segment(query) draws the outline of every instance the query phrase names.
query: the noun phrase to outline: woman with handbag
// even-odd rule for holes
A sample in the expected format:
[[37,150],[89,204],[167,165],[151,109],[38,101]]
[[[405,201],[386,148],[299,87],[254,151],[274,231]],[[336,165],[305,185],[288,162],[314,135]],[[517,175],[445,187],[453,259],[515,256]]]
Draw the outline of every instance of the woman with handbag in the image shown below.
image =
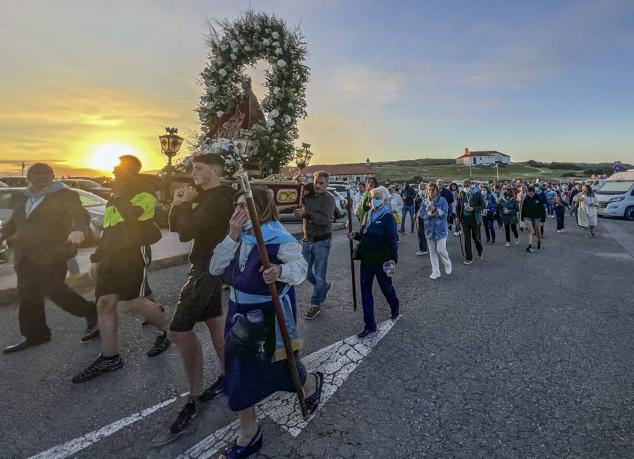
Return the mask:
[[512,230],[515,240],[515,244],[519,245],[519,236],[517,228],[519,209],[518,203],[511,188],[506,186],[504,189],[503,196],[499,203],[501,209],[506,240],[505,247],[511,247],[511,240],[510,236]]
[[370,192],[372,207],[367,216],[366,222],[361,228],[360,232],[348,232],[348,238],[359,241],[356,253],[356,257],[361,260],[360,271],[360,278],[363,310],[364,316],[364,329],[357,336],[362,339],[377,332],[374,309],[374,302],[372,288],[375,276],[382,292],[390,306],[392,320],[396,319],[399,314],[399,302],[391,278],[398,259],[398,236],[396,223],[388,205],[389,193],[385,187],[377,187]]
[[[302,345],[297,335],[295,294],[294,287],[305,280],[307,273],[307,264],[302,254],[302,247],[278,220],[278,214],[271,192],[265,188],[253,187],[253,197],[259,217],[263,235],[272,265],[269,269],[263,270],[248,214],[244,195],[238,195],[230,225],[229,235],[214,249],[210,264],[210,274],[223,276],[225,281],[231,288],[225,330],[225,366],[226,372],[224,390],[229,402],[229,408],[237,413],[240,421],[240,432],[236,442],[225,450],[224,457],[231,459],[246,458],[260,450],[263,442],[262,432],[258,426],[254,405],[277,391],[294,392],[286,360],[283,342],[277,325],[272,301],[267,284],[276,283],[280,294],[281,305],[294,350],[298,350]],[[323,384],[323,373],[308,374],[296,355],[298,371],[306,396],[306,405],[310,413],[314,412],[320,401]]]

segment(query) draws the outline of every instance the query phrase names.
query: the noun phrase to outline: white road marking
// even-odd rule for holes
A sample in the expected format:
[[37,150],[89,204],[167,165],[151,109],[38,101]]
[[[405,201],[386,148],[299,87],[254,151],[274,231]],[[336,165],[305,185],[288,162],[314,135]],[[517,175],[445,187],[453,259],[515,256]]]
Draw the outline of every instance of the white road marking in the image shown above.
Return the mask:
[[[362,340],[354,336],[342,340],[317,351],[303,358],[302,361],[310,373],[317,370],[324,372],[324,386],[318,411],[329,399],[379,342],[390,330],[395,322],[390,320],[379,325],[377,335]],[[47,449],[28,459],[60,459],[67,458],[133,424],[176,401],[174,397],[79,437]],[[277,393],[257,405],[257,418],[261,419],[267,416],[294,437],[299,435],[316,413],[304,420],[297,407],[295,393]],[[238,435],[239,425],[237,420],[210,435],[180,455],[178,459],[193,458],[210,458]]]
[[[312,354],[302,359],[307,371],[312,372],[318,370],[324,372],[324,384],[321,401],[318,410],[322,408],[325,404],[378,343],[390,330],[395,322],[390,320],[379,325],[377,334],[373,338],[360,339],[354,336],[335,343]],[[297,406],[295,393],[276,393],[256,406],[258,419],[268,417],[294,437],[298,436],[316,414],[316,412],[304,420]],[[176,459],[204,459],[212,457],[238,436],[239,426],[238,420],[218,430],[184,452]]]
[[67,442],[53,447],[28,459],[57,459],[66,458],[82,450],[107,437],[163,408],[175,402],[177,398],[172,398],[132,415],[114,422],[99,429]]

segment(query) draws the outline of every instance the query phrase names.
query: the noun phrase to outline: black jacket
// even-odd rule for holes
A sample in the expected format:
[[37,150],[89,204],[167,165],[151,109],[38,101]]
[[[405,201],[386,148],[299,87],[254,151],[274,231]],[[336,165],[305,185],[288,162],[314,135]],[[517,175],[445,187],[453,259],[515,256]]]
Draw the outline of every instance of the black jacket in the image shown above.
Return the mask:
[[[472,211],[471,218],[478,224],[482,224],[482,210],[486,206],[481,193],[482,192],[478,191],[473,193],[471,198],[470,205],[474,210]],[[456,216],[460,221],[464,221],[469,220],[469,216],[465,216],[464,211],[466,206],[467,194],[464,190],[459,193],[456,211]]]
[[545,219],[546,214],[544,204],[542,199],[535,193],[532,198],[527,194],[524,199],[522,206],[521,213],[521,219],[524,220],[525,218],[538,219]]
[[11,199],[12,216],[2,229],[2,239],[13,236],[13,245],[15,249],[15,265],[25,261],[43,265],[59,262],[63,262],[76,254],[76,247],[67,241],[68,235],[73,231],[81,231],[85,233],[89,230],[90,216],[81,203],[78,193],[70,189],[64,188],[45,196],[38,206],[32,211],[29,217],[26,216],[25,206],[27,198],[22,192],[14,193]]

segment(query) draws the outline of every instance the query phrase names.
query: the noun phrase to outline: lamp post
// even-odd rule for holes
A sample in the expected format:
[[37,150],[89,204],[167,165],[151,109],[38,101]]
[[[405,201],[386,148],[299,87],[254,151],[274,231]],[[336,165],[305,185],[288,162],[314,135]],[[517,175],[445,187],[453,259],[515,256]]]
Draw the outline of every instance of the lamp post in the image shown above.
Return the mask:
[[163,202],[167,203],[170,197],[171,176],[173,172],[172,160],[177,154],[182,144],[184,139],[177,135],[178,129],[167,127],[165,129],[167,133],[159,136],[161,151],[168,159],[168,163],[162,170],[162,174],[166,183],[165,189],[166,191]]
[[302,147],[296,150],[296,164],[299,169],[298,173],[295,177],[295,180],[300,183],[301,183],[306,179],[302,172],[309,164],[310,160],[312,159],[313,153],[309,150],[311,145],[307,143],[302,143]]

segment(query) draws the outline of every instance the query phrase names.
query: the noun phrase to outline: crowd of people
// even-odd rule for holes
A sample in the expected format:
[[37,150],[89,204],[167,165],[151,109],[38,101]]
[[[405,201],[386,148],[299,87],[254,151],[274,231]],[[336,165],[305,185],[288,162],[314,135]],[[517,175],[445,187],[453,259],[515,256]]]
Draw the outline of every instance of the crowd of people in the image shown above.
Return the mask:
[[[308,373],[298,357],[301,344],[298,334],[295,287],[307,279],[314,289],[303,316],[310,321],[318,317],[332,285],[327,279],[335,201],[327,191],[330,174],[320,171],[305,188],[301,205],[294,214],[303,221],[304,235],[300,244],[281,224],[271,191],[253,186],[253,200],[271,266],[263,269],[243,191],[223,185],[224,161],[220,155],[206,154],[192,157],[192,185],[175,190],[168,225],[182,242],[193,242],[189,257],[190,265],[171,319],[153,296],[148,280],[152,244],[162,237],[154,221],[156,196],[140,176],[142,165],[138,158],[125,154],[113,172],[112,196],[106,204],[102,236],[91,258],[91,275],[95,281],[95,301],[87,300],[64,284],[68,264],[88,231],[89,218],[76,192],[56,181],[51,166],[37,162],[28,170],[29,187],[12,197],[12,216],[0,233],[0,242],[12,236],[19,293],[19,324],[24,340],[5,349],[4,353],[15,353],[51,340],[44,311],[45,296],[71,314],[87,320],[81,343],[101,339],[101,351],[95,360],[72,378],[72,383],[83,384],[125,365],[118,351],[118,310],[122,302],[145,323],[157,328],[157,336],[146,356],[155,357],[176,346],[189,388],[187,399],[169,427],[170,442],[187,430],[204,404],[224,394],[240,421],[239,437],[223,454],[232,459],[248,457],[261,449],[264,440],[256,419],[255,404],[277,391],[295,391],[287,366],[287,358],[268,285],[277,284],[284,321],[288,329],[308,412],[313,412],[320,402],[324,378],[322,372]],[[473,263],[475,256],[482,261],[485,244],[495,245],[498,232],[504,231],[506,248],[520,243],[520,231],[527,233],[527,252],[541,249],[546,218],[557,219],[557,233],[564,233],[567,210],[591,238],[597,223],[596,200],[590,185],[513,183],[474,183],[468,179],[445,186],[443,180],[411,186],[380,186],[376,178],[370,176],[354,196],[354,210],[361,227],[356,231],[349,227],[348,238],[354,242],[353,258],[359,262],[364,328],[357,336],[362,340],[377,332],[372,288],[375,278],[390,308],[392,321],[399,317],[400,304],[392,279],[399,256],[399,241],[408,231],[418,238],[418,256],[429,254],[433,280],[452,273],[452,263],[446,246],[450,234],[459,239],[465,266]],[[201,321],[209,332],[219,370],[216,380],[205,385],[203,348],[192,328]],[[223,305],[223,284],[230,288],[227,304]],[[483,226],[486,240],[480,240]]]
[[[544,183],[523,181],[483,182],[475,183],[468,179],[445,186],[442,178],[434,182],[418,184],[418,191],[412,185],[392,185],[387,188],[387,195],[381,205],[388,209],[396,226],[401,225],[394,239],[398,243],[400,235],[406,234],[406,220],[409,215],[411,234],[417,229],[418,243],[417,256],[429,254],[432,268],[431,280],[441,277],[440,264],[441,260],[447,275],[451,273],[451,263],[446,248],[446,240],[450,233],[460,238],[465,266],[473,263],[475,250],[477,259],[483,260],[484,245],[495,245],[498,233],[503,231],[506,248],[520,244],[520,230],[527,235],[527,252],[532,253],[542,248],[545,222],[547,218],[556,219],[557,234],[565,233],[565,218],[567,213],[575,218],[577,226],[584,229],[587,237],[594,237],[597,223],[597,201],[591,186],[586,184],[548,182]],[[355,214],[364,228],[371,227],[373,222],[367,218],[374,202],[371,195],[378,186],[377,178],[371,177],[364,183],[360,183],[354,198]],[[486,241],[482,241],[482,228]]]

